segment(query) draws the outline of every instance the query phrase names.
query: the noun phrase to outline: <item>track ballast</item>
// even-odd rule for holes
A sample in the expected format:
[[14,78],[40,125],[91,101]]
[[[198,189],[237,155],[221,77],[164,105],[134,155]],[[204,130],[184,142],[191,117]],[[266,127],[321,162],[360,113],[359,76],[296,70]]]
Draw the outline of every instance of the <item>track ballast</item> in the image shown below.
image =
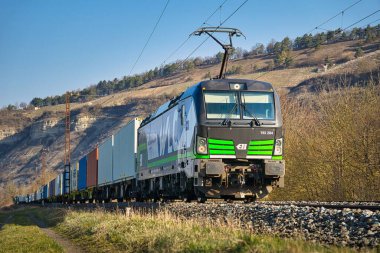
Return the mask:
[[338,245],[356,247],[379,247],[380,243],[380,207],[378,202],[264,202],[246,203],[238,202],[228,203],[219,201],[211,202],[211,201],[204,204],[179,202],[167,202],[163,203],[147,202],[97,203],[73,204],[69,205],[65,204],[45,204],[45,206],[52,207],[61,207],[90,210],[103,209],[111,211],[116,210],[123,212],[129,212],[132,210],[148,212],[163,211],[167,211],[179,217],[199,219],[206,219],[212,222],[224,222],[242,227],[244,229],[248,229],[254,233],[259,234],[265,234],[283,237],[294,237],[326,244]]

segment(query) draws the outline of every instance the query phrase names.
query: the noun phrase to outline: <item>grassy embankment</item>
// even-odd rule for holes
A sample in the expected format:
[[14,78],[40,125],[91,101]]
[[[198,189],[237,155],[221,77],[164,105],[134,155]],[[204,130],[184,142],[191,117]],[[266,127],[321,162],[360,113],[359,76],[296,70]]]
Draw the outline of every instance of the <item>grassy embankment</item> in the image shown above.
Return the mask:
[[380,132],[380,82],[378,76],[372,76],[372,80],[364,81],[360,84],[351,85],[345,79],[340,82],[325,81],[325,87],[314,93],[306,93],[296,97],[282,99],[282,106],[285,134],[285,150],[286,170],[285,182],[286,188],[276,191],[269,197],[273,200],[309,200],[332,201],[378,201],[380,197],[379,189],[380,185],[380,173],[379,169],[380,159],[379,152]]
[[0,252],[26,252],[30,253],[37,252],[35,253],[46,252],[63,252],[62,247],[49,237],[34,224],[32,222],[28,216],[29,209],[20,209],[22,210],[4,212],[0,211],[0,227],[3,223],[7,223],[0,229]]
[[[193,220],[182,220],[167,213],[151,214],[130,213],[126,215],[125,213],[111,213],[98,210],[93,212],[83,211],[67,211],[55,209],[46,209],[34,208],[29,210],[36,217],[42,220],[51,228],[60,234],[72,240],[73,243],[81,246],[85,252],[353,252],[353,249],[319,245],[299,240],[255,235],[246,230],[241,229],[228,224],[213,224],[209,222]],[[27,226],[15,225],[6,225],[0,233],[0,252],[37,252],[29,249],[37,249],[42,246],[32,246],[30,241],[52,245],[52,242],[42,236],[36,227],[30,226],[28,221],[24,221]],[[61,252],[59,247],[40,248],[40,252]],[[25,219],[26,211],[17,211],[12,213],[20,220]]]

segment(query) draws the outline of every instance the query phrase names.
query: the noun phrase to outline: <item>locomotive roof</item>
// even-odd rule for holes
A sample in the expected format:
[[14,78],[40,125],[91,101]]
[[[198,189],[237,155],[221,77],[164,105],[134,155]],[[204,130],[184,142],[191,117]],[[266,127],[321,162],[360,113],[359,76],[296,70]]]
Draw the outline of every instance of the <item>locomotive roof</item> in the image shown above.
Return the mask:
[[162,105],[153,113],[149,116],[143,120],[142,125],[146,123],[155,118],[173,106],[179,101],[195,94],[199,89],[210,90],[231,90],[230,85],[233,84],[246,84],[246,90],[257,91],[273,91],[273,86],[269,83],[255,80],[243,79],[213,79],[211,80],[202,81],[188,88],[182,93],[178,96],[168,101]]
[[273,86],[269,83],[255,80],[243,79],[212,79],[214,80],[209,80],[201,82],[200,83],[202,89],[207,90],[231,90],[231,84],[245,84],[246,86],[246,90],[257,91],[273,91]]

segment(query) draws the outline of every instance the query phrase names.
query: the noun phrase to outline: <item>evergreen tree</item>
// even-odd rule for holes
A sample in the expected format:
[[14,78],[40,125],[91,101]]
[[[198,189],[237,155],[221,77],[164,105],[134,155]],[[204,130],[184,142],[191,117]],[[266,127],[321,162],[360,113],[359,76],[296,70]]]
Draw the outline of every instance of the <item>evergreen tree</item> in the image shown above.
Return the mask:
[[282,43],[280,42],[276,42],[274,45],[273,52],[276,54],[281,53],[282,49]]
[[294,39],[293,49],[298,50],[298,49],[302,49],[303,47],[302,42],[302,38],[300,37],[296,37],[295,41]]
[[292,49],[292,41],[288,38],[290,37],[286,37],[282,40],[281,45],[281,51],[288,51]]
[[36,97],[35,98],[34,97],[30,103],[32,105],[36,107],[40,107],[44,106],[43,101],[43,99]]

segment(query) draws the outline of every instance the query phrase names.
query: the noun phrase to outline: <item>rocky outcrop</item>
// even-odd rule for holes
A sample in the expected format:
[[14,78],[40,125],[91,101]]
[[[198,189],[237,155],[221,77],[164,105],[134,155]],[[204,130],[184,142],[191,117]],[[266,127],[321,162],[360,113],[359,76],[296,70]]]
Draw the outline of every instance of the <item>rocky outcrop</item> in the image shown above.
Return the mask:
[[72,128],[73,126],[74,131],[81,131],[85,130],[90,127],[91,127],[94,122],[96,121],[96,117],[91,116],[87,115],[80,115],[78,116],[77,116],[73,123]]
[[46,118],[38,121],[32,124],[30,132],[30,137],[33,139],[37,139],[45,137],[47,135],[55,135],[64,133],[64,124],[60,123],[58,118],[52,117],[54,118]]
[[17,135],[17,134],[19,131],[19,130],[13,127],[8,127],[10,128],[6,128],[0,129],[0,144],[10,144],[18,141],[22,138],[21,135]]

